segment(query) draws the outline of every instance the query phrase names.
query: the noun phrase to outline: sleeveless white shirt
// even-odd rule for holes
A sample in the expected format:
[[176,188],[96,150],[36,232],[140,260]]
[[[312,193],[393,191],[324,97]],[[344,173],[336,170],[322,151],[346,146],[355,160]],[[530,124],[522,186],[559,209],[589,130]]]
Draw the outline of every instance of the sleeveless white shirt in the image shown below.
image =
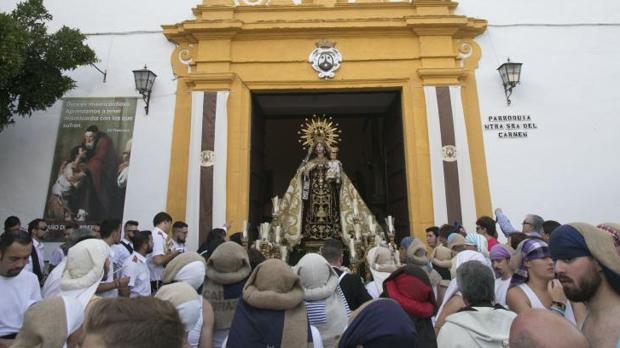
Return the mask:
[[[532,309],[547,309],[542,303],[539,299],[535,293],[525,282],[517,286],[525,293],[525,294],[529,301],[531,305]],[[576,319],[575,319],[571,304],[569,301],[566,301],[566,305],[565,318],[569,321],[574,325],[576,325]]]

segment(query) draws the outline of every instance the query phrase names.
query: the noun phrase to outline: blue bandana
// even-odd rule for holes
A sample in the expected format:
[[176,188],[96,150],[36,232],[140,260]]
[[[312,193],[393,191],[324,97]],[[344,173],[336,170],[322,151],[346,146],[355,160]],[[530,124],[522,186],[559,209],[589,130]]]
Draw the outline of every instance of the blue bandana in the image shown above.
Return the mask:
[[409,236],[405,236],[400,242],[400,248],[402,248],[406,250],[410,246],[413,241],[413,237]]
[[570,259],[585,256],[592,256],[588,248],[585,240],[582,234],[572,226],[568,225],[562,225],[554,230],[549,240],[551,256],[554,261],[558,259]]
[[[569,259],[586,256],[595,258],[590,251],[583,235],[574,227],[570,225],[562,225],[554,230],[551,235],[549,242],[551,255],[554,260],[561,259]],[[616,293],[620,294],[620,275],[615,273],[603,264],[599,262],[607,281],[615,291]],[[613,244],[610,237],[610,244]]]

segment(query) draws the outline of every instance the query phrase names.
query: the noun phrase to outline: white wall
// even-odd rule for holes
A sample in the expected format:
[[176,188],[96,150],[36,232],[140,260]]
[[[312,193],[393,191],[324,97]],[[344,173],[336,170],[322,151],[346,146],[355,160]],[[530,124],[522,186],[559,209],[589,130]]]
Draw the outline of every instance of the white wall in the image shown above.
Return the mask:
[[[620,129],[620,99],[615,96],[619,77],[620,46],[615,44],[620,33],[620,1],[600,0],[590,3],[557,0],[533,1],[461,0],[457,13],[489,20],[489,29],[477,40],[484,52],[477,73],[482,121],[491,114],[531,114],[539,128],[526,139],[501,140],[494,132],[484,131],[486,155],[493,205],[504,209],[516,224],[528,211],[561,221],[583,220],[595,223],[607,220],[618,221],[620,189],[615,180],[620,174],[620,165],[615,152],[617,141],[616,129]],[[162,36],[160,25],[176,23],[192,17],[191,10],[201,0],[159,1],[120,1],[49,0],[44,3],[53,15],[52,30],[62,25],[77,27],[88,34],[88,43],[97,53],[101,61],[98,65],[108,71],[108,81],[102,84],[100,73],[89,67],[81,67],[70,74],[79,84],[67,97],[137,96],[131,71],[147,64],[158,76],[153,93],[149,116],[144,115],[143,103],[139,101],[135,126],[125,212],[125,218],[139,220],[143,228],[150,228],[153,214],[165,208],[176,84],[171,73],[170,54],[174,47]],[[17,123],[0,133],[0,179],[0,220],[14,214],[26,222],[43,213],[61,107],[59,103],[44,112],[38,112],[28,119],[19,118]],[[514,61],[524,62],[522,84],[515,89],[510,107],[506,106],[497,68],[508,56]],[[16,1],[2,1],[0,11],[6,11],[14,7]]]
[[[158,75],[151,98],[149,115],[145,115],[143,101],[139,99],[136,114],[124,218],[138,220],[144,229],[152,229],[152,219],[155,213],[165,209],[166,202],[176,85],[171,69],[170,58],[174,45],[166,40],[161,31],[161,24],[173,24],[192,17],[191,8],[198,4],[200,0],[185,0],[172,2],[154,1],[96,1],[55,0],[45,1],[45,5],[54,17],[49,30],[54,31],[62,25],[78,28],[88,35],[87,43],[97,54],[100,61],[97,65],[107,71],[107,81],[103,84],[101,75],[93,67],[81,67],[69,73],[77,83],[77,88],[67,93],[65,97],[94,97],[139,96],[135,88],[132,70],[142,68],[145,64]],[[17,118],[17,122],[0,133],[0,161],[4,164],[0,168],[0,218],[2,222],[8,215],[18,215],[24,223],[42,215],[45,204],[62,103],[58,101],[54,106],[43,112],[36,112],[29,119]],[[15,5],[14,1],[0,3],[0,11],[10,11]],[[172,217],[177,220],[186,217]]]
[[[531,212],[560,222],[583,221],[594,223],[620,220],[620,185],[616,184],[620,173],[620,163],[617,158],[620,100],[617,96],[617,82],[620,78],[620,48],[616,43],[620,33],[620,2],[607,0],[586,3],[574,1],[526,1],[461,0],[458,10],[459,14],[486,19],[490,23],[487,31],[476,40],[483,51],[477,75],[482,123],[490,115],[530,114],[540,129],[529,132],[528,139],[499,139],[495,132],[484,131],[485,148],[493,207],[502,207],[517,227],[524,215]],[[522,83],[514,89],[511,106],[507,106],[497,68],[506,58],[523,63]]]

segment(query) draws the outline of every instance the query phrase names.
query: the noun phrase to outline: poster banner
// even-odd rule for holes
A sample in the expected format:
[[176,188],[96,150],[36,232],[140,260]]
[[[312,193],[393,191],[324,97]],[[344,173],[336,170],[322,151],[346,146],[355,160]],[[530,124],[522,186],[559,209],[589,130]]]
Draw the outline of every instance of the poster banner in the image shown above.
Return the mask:
[[64,224],[71,223],[87,227],[106,219],[122,219],[128,170],[131,153],[131,146],[137,98],[131,97],[114,97],[110,98],[64,98],[44,214],[49,227],[47,241],[63,241]]

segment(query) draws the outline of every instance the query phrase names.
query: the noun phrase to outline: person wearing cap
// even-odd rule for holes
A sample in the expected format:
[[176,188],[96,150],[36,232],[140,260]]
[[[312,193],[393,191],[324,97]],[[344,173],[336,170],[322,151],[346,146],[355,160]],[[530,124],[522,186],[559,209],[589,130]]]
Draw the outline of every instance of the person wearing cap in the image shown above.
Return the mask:
[[353,348],[362,347],[366,348],[399,347],[417,347],[418,334],[414,325],[400,305],[392,299],[381,298],[366,303],[352,314],[347,328],[340,338],[338,344],[338,348]]
[[616,223],[605,223],[597,225],[597,228],[601,229],[607,232],[612,239],[614,244],[614,246],[619,256],[620,254],[620,224]]
[[585,223],[571,223],[557,228],[552,234],[550,240],[551,255],[555,263],[555,268],[566,295],[571,301],[585,302],[589,312],[582,325],[581,329],[592,347],[616,347],[620,340],[620,257],[617,253],[612,239],[606,231]]
[[[47,299],[58,296],[60,293],[60,284],[67,260],[66,256],[50,273],[47,278],[41,291],[42,297]],[[68,241],[67,250],[68,255],[68,250],[80,241],[90,238],[95,238],[90,229],[82,227],[73,231]]]
[[26,312],[24,316],[24,323],[11,348],[54,347],[67,347],[67,341],[73,342],[77,341],[77,337],[69,338],[82,326],[84,319],[84,310],[81,303],[76,299],[64,296],[60,296],[41,301],[31,306]]
[[432,267],[427,254],[426,246],[419,239],[415,239],[410,245],[406,253],[406,258],[405,263],[413,265],[419,267],[425,271],[430,280],[432,289],[435,294],[437,293],[437,288],[439,284],[442,279],[441,275],[436,271]]
[[500,348],[507,346],[511,323],[517,315],[494,303],[494,277],[491,269],[481,261],[473,260],[464,263],[458,268],[456,276],[461,294],[466,307],[455,313],[448,316],[437,338],[438,346],[443,348],[460,347]]
[[451,271],[452,275],[452,279],[449,283],[444,295],[441,300],[441,305],[436,315],[435,330],[436,334],[439,333],[446,319],[449,315],[457,312],[466,306],[465,302],[463,300],[457,277],[456,277],[458,268],[467,261],[478,261],[489,267],[488,260],[479,252],[468,250],[463,250],[453,258]]
[[[201,295],[206,272],[206,264],[203,257],[195,252],[186,252],[178,256],[168,263],[161,278],[164,285],[180,282],[188,284],[199,294]],[[198,347],[203,348],[212,346],[213,336],[214,315],[212,305],[203,297],[201,297],[202,301],[201,305],[202,307],[197,323],[188,333],[187,342],[191,347]]]
[[572,307],[567,300],[560,283],[555,277],[555,271],[548,245],[540,239],[527,239],[520,243],[517,249],[511,258],[511,267],[513,271],[510,287],[507,294],[506,301],[509,308],[518,314],[529,309],[545,309],[552,310],[561,315],[574,324],[576,323]]
[[432,283],[428,276],[427,271],[418,266],[409,263],[391,274],[383,283],[384,290],[381,296],[392,299],[398,303],[407,314],[413,323],[418,334],[417,346],[429,348],[437,347],[436,335],[433,326],[432,318],[437,308],[437,304]]
[[318,329],[321,334],[324,347],[330,348],[334,347],[338,339],[346,327],[350,311],[348,305],[344,296],[338,285],[338,277],[336,273],[326,260],[321,255],[314,253],[308,253],[302,257],[294,268],[295,273],[300,277],[301,283],[304,289],[304,301],[308,315],[308,320],[310,324]]
[[195,328],[198,323],[202,313],[202,297],[188,284],[184,282],[175,283],[164,285],[159,289],[154,297],[162,300],[169,301],[174,305],[178,312],[185,329],[185,343],[188,344],[188,334]]
[[83,308],[87,310],[90,303],[93,298],[100,283],[106,274],[109,264],[110,247],[103,241],[99,239],[88,239],[80,242],[69,249],[64,269],[60,283],[60,295],[70,297],[76,299],[81,303]]
[[371,297],[374,299],[378,298],[383,290],[383,281],[394,271],[398,268],[397,261],[388,248],[382,246],[378,246],[370,249],[367,254],[366,258],[373,280],[366,284],[366,289]]
[[479,252],[487,257],[489,256],[488,244],[486,237],[480,234],[476,233],[468,233],[465,237],[465,242],[464,242],[466,250],[471,250]]
[[206,272],[206,277],[202,294],[213,307],[215,320],[214,324],[213,339],[213,347],[221,347],[231,327],[236,306],[242,294],[244,284],[251,271],[248,255],[245,249],[241,246],[234,242],[224,242],[215,249],[207,261]]
[[407,249],[414,239],[416,237],[409,236],[407,236],[402,239],[401,240],[399,244],[399,255],[400,261],[403,265],[406,261],[407,251]]
[[14,339],[17,333],[22,326],[24,318],[24,313],[31,304],[41,300],[41,296],[37,277],[33,273],[24,270],[30,256],[32,248],[32,238],[24,231],[18,231],[12,233],[6,232],[0,236],[0,341],[1,344],[3,339],[10,340]]
[[495,302],[505,307],[507,306],[506,301],[506,297],[512,275],[512,270],[510,266],[510,260],[513,250],[509,247],[502,244],[497,244],[490,250],[490,257],[495,275]]
[[466,250],[465,239],[461,234],[457,233],[453,233],[448,236],[447,241],[447,245],[450,250],[451,250],[453,257],[455,256],[462,251]]
[[277,259],[268,259],[257,266],[253,271],[244,286],[242,298],[236,307],[226,346],[232,348],[261,347],[293,347],[297,348],[306,347],[322,347],[322,341],[318,330],[311,328],[308,322],[308,317],[304,301],[304,290],[299,277],[285,262]]
[[150,231],[134,232],[132,242],[134,249],[133,253],[125,261],[122,267],[121,278],[128,278],[127,286],[120,291],[121,296],[127,297],[150,296],[151,294],[150,272],[147,263],[146,255],[152,251],[153,245],[152,237]]

